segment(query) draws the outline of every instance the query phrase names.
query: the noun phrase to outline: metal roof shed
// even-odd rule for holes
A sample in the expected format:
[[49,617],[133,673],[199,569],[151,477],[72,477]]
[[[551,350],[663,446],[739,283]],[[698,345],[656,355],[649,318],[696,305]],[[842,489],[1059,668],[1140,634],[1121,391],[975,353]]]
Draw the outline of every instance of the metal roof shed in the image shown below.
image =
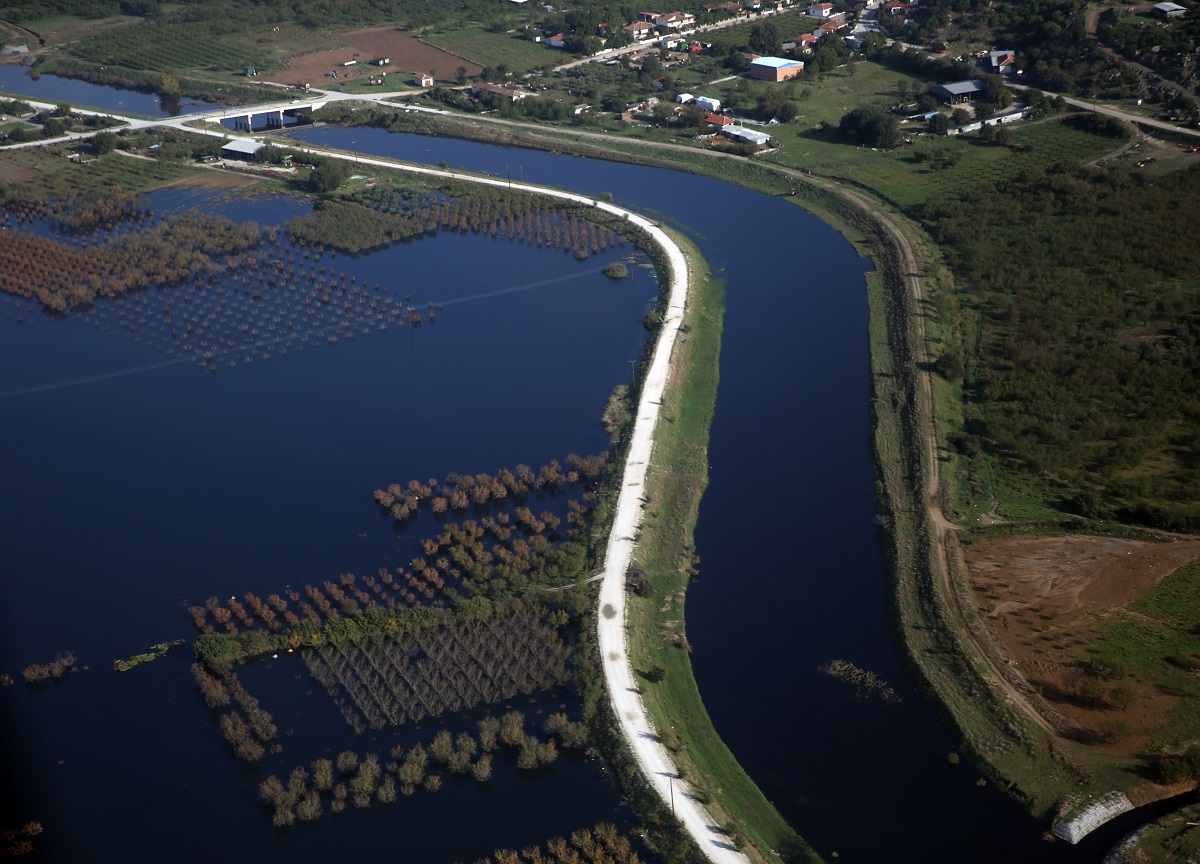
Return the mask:
[[730,139],[742,143],[746,143],[753,144],[757,146],[766,146],[771,140],[769,135],[764,133],[738,126],[727,126],[721,130],[721,134]]
[[977,79],[962,81],[932,87],[932,94],[943,101],[951,103],[967,99],[983,90],[983,82]]
[[221,150],[223,156],[231,158],[248,160],[253,158],[265,145],[260,142],[247,139],[235,139],[222,146]]

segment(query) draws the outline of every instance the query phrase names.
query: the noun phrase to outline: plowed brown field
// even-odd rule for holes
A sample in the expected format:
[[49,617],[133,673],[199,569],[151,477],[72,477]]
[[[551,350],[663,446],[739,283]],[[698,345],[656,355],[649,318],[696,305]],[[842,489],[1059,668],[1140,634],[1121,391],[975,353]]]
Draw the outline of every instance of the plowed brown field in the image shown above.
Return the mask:
[[[368,77],[384,72],[394,80],[387,89],[411,85],[413,73],[434,71],[438,82],[451,83],[455,81],[458,67],[465,67],[469,76],[478,75],[483,67],[421,41],[408,32],[392,27],[377,27],[335,34],[331,36],[341,47],[291,57],[284,62],[284,70],[263,77],[270,82],[292,85],[307,83],[317,88],[331,82],[326,73],[336,71],[339,81]],[[389,58],[391,62],[385,67],[372,66],[371,61],[378,58]],[[341,64],[356,59],[357,65],[346,67]]]

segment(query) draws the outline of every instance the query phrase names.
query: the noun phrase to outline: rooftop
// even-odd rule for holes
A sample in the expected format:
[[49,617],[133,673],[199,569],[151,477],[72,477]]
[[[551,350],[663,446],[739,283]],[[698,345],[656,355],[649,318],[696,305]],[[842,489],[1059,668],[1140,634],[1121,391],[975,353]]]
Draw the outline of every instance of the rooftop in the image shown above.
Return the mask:
[[752,65],[778,69],[784,69],[804,65],[798,61],[774,57],[760,57],[753,61]]
[[260,142],[247,139],[233,139],[228,143],[223,145],[221,149],[224,151],[253,155],[260,151],[265,145]]
[[979,92],[983,89],[982,81],[975,79],[970,80],[955,82],[942,85],[938,85],[939,88],[953,95],[962,95]]

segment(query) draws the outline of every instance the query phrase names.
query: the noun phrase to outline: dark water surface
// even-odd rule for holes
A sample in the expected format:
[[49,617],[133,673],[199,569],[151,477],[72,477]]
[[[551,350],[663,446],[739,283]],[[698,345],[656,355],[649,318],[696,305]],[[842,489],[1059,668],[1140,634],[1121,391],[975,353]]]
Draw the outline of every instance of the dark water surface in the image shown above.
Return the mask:
[[[527,463],[604,448],[596,418],[641,345],[640,321],[655,287],[643,271],[618,287],[589,271],[604,263],[472,237],[443,235],[370,256],[338,258],[338,268],[434,302],[565,277],[519,293],[447,307],[435,326],[366,336],[206,375],[190,362],[0,400],[4,490],[0,497],[0,668],[12,672],[71,647],[90,668],[57,685],[0,689],[6,744],[0,769],[19,800],[18,817],[45,822],[41,856],[53,860],[202,861],[218,856],[313,860],[353,849],[419,862],[471,861],[498,846],[522,846],[620,814],[617,795],[590,766],[564,759],[543,778],[498,769],[488,789],[448,782],[444,802],[419,795],[388,808],[325,815],[317,825],[277,833],[251,798],[263,771],[234,764],[189,680],[185,649],[120,676],[109,663],[159,639],[192,637],[184,606],[208,596],[257,593],[406,562],[431,520],[397,534],[369,497],[388,482]],[[786,202],[705,178],[513,149],[364,129],[305,129],[310,139],[358,151],[474,169],[614,198],[686,223],[712,267],[728,279],[728,305],[709,485],[697,534],[703,574],[689,594],[688,623],[696,675],[717,729],[782,813],[823,853],[854,861],[1094,862],[1136,816],[1102,829],[1078,847],[1044,843],[1041,827],[968,765],[946,766],[955,738],[911,684],[893,639],[871,495],[864,263],[835,231]],[[88,320],[56,321],[8,302],[0,319],[0,394],[153,365],[165,356]],[[313,723],[334,753],[354,741],[321,696],[299,696],[293,671],[283,659],[254,688],[281,728],[297,728],[272,771],[310,760]],[[0,65],[0,89],[150,114],[131,94],[71,81],[72,91],[53,96]],[[817,669],[833,659],[847,659],[888,679],[903,698],[897,705],[865,701]],[[221,204],[237,218],[269,219],[254,204]],[[387,748],[385,741],[358,743],[358,750]]]
[[157,94],[122,89],[54,75],[39,75],[36,79],[30,76],[28,67],[12,64],[0,64],[0,91],[25,96],[38,101],[60,102],[65,101],[79,106],[154,117],[161,117],[202,112],[216,106],[211,103],[189,98],[180,99],[177,104],[168,103],[165,107],[161,98]]
[[[1094,832],[1077,847],[1042,840],[1045,829],[993,785],[977,786],[981,774],[966,761],[951,769],[945,757],[957,748],[956,736],[916,689],[892,633],[886,578],[875,520],[869,435],[869,369],[863,272],[870,266],[830,227],[786,202],[703,177],[463,141],[325,127],[296,133],[312,141],[370,153],[518,178],[589,194],[612,193],[617,202],[672,217],[690,229],[708,263],[728,280],[720,385],[710,452],[711,481],[702,504],[697,540],[702,576],[688,593],[687,619],[696,677],[717,730],[782,814],[823,854],[861,862],[1097,862],[1118,837],[1147,816],[1132,813]],[[885,678],[902,698],[897,704],[861,700],[851,687],[817,671],[835,659],[846,659]]]
[[[606,820],[625,825],[629,816],[597,765],[564,754],[552,769],[528,776],[500,756],[489,785],[448,778],[439,799],[422,792],[388,807],[326,815],[316,824],[277,832],[254,796],[260,779],[346,748],[384,753],[395,743],[429,742],[437,727],[355,737],[294,658],[253,665],[242,676],[280,728],[284,752],[255,767],[233,761],[191,681],[189,648],[120,675],[110,665],[155,641],[195,636],[186,608],[209,597],[271,592],[408,563],[435,522],[427,515],[398,532],[370,497],[373,489],[395,482],[531,463],[607,449],[598,419],[612,386],[625,380],[646,336],[640,323],[657,290],[646,270],[619,284],[597,272],[624,252],[610,251],[581,262],[562,252],[450,232],[369,255],[325,257],[322,262],[393,295],[444,304],[435,324],[324,340],[250,363],[240,351],[211,375],[188,361],[137,371],[171,357],[126,336],[102,302],[86,319],[55,320],[11,299],[0,306],[0,395],[0,419],[5,464],[0,509],[0,566],[6,597],[0,608],[0,670],[14,673],[67,647],[90,667],[58,683],[0,689],[5,741],[2,765],[16,818],[41,820],[48,830],[36,841],[42,860],[208,861],[216,854],[272,861],[332,859],[351,847],[376,856],[394,844],[413,862],[474,861],[500,846],[523,847]],[[295,201],[268,198],[210,202],[206,209],[266,224],[297,214]],[[577,711],[569,694],[511,700],[527,712],[530,728],[562,703]],[[171,190],[151,196],[156,210],[174,211],[205,202],[193,192]],[[463,298],[513,287],[525,290],[460,302]]]

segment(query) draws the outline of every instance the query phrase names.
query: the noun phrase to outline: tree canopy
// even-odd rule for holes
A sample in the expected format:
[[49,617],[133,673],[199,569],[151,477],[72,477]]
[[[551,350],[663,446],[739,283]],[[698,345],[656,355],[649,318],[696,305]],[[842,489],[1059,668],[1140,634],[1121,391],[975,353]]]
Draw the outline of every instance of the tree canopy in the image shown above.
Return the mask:
[[897,117],[880,108],[874,107],[861,107],[852,110],[844,115],[839,125],[839,132],[842,138],[850,143],[878,147],[888,147],[894,145],[899,136],[899,122]]

